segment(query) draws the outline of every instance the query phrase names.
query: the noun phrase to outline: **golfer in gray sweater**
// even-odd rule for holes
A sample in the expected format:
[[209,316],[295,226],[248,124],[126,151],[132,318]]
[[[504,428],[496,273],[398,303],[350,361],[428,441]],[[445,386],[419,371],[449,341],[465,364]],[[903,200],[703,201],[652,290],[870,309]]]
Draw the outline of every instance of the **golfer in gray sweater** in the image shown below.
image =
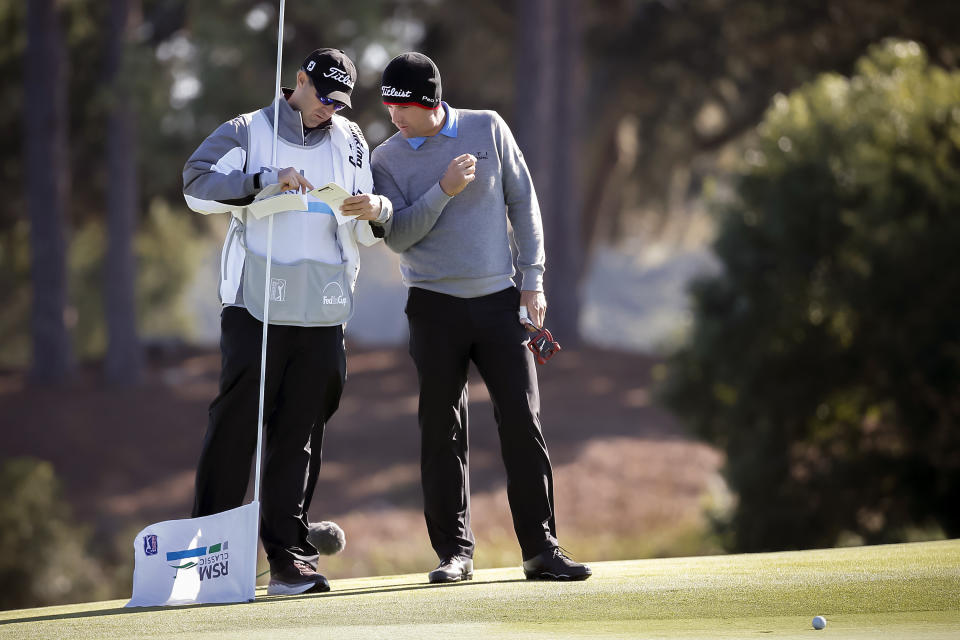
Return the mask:
[[[552,470],[539,420],[539,396],[534,359],[524,345],[528,333],[517,317],[522,305],[537,326],[542,326],[546,305],[543,291],[544,253],[540,211],[528,169],[506,122],[494,111],[457,110],[441,100],[441,79],[435,64],[422,53],[406,53],[392,60],[383,72],[381,93],[398,132],[375,149],[371,157],[376,192],[392,200],[395,215],[380,226],[386,244],[400,255],[402,277],[409,291],[406,309],[410,331],[410,352],[417,367],[420,388],[421,472],[427,530],[441,564],[429,574],[429,582],[455,582],[472,578],[475,540],[471,530],[468,457],[467,377],[470,360],[476,364],[492,398],[507,476],[508,496],[527,579],[582,580],[592,575],[589,568],[570,559],[558,546],[554,510]],[[518,291],[512,279],[515,274],[508,232],[508,220],[514,231],[523,286]]]

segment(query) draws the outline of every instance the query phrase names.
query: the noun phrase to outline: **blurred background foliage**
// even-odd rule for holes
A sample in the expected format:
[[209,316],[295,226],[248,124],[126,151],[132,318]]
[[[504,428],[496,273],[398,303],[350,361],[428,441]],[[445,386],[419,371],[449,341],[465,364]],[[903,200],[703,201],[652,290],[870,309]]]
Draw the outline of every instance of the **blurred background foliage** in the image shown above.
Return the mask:
[[[288,85],[304,55],[317,46],[341,47],[357,62],[360,75],[350,116],[361,125],[372,147],[393,133],[378,94],[379,73],[392,56],[411,48],[429,53],[443,72],[444,97],[454,106],[495,109],[505,116],[529,158],[535,181],[558,205],[543,208],[551,266],[548,293],[566,344],[575,344],[583,279],[601,250],[631,253],[682,252],[711,240],[697,230],[716,227],[715,255],[720,273],[693,286],[692,324],[673,320],[679,350],[662,367],[662,399],[698,435],[727,453],[726,476],[737,502],[716,514],[717,531],[730,549],[753,550],[901,540],[919,536],[957,535],[960,461],[957,431],[960,349],[951,303],[960,289],[955,261],[960,133],[960,4],[951,0],[494,0],[466,5],[448,0],[288,1],[282,78]],[[133,256],[136,334],[141,342],[189,341],[194,330],[186,294],[222,233],[222,221],[191,214],[182,203],[180,171],[187,156],[219,123],[270,102],[274,83],[277,3],[258,0],[0,0],[0,190],[0,368],[39,367],[31,310],[44,291],[34,291],[35,271],[50,257],[31,249],[29,178],[53,184],[50,167],[30,164],[25,129],[59,81],[65,89],[63,117],[67,140],[53,151],[69,177],[60,231],[65,235],[66,295],[60,315],[73,352],[56,384],[76,374],[76,361],[100,364],[113,341],[105,303],[119,293],[104,275],[110,237],[125,237],[108,214],[108,196],[121,186],[109,157],[119,149],[134,179],[130,231],[120,245]],[[23,461],[4,465],[3,517],[33,522],[44,512],[64,514],[48,464]],[[29,71],[28,11],[47,6],[62,40],[62,75]],[[114,559],[115,547],[84,538],[81,526],[67,543],[58,518],[42,531],[51,544]],[[63,565],[71,584],[32,593],[35,603],[57,602],[83,592],[87,566]],[[613,301],[626,303],[641,295],[614,272],[604,277]],[[0,559],[16,557],[24,541],[2,526]],[[573,158],[575,164],[558,180],[544,156]],[[627,311],[624,322],[603,331],[622,337],[638,322]],[[122,139],[111,123],[119,112],[135,124]],[[555,118],[560,102],[576,104],[575,117]],[[536,96],[544,83],[557,85],[548,95]],[[126,23],[110,26],[120,7]]]
[[[950,68],[958,62],[957,38],[951,27],[960,17],[958,4],[941,0],[873,2],[868,0],[773,2],[726,0],[694,2],[564,0],[571,42],[556,44],[539,59],[522,45],[558,19],[551,2],[496,0],[467,8],[441,0],[364,0],[349,4],[315,0],[288,3],[283,77],[288,85],[305,52],[319,45],[338,45],[358,62],[360,74],[353,113],[373,146],[393,132],[378,99],[379,72],[392,55],[415,47],[429,52],[444,72],[444,95],[454,104],[496,109],[505,116],[532,157],[541,138],[561,138],[563,146],[554,152],[576,157],[575,175],[550,189],[564,192],[559,204],[543,211],[548,221],[569,199],[578,215],[557,220],[573,243],[556,242],[551,254],[557,270],[552,298],[576,294],[593,250],[635,237],[682,245],[698,212],[704,186],[724,170],[717,161],[755,127],[774,93],[787,91],[826,69],[846,74],[868,45],[888,36],[908,37],[923,45],[934,63]],[[197,236],[209,231],[200,217],[188,214],[181,201],[180,167],[197,144],[222,121],[270,102],[274,76],[276,3],[253,0],[215,0],[193,4],[178,0],[37,0],[52,6],[64,42],[67,130],[70,185],[65,217],[67,242],[93,241],[97,234],[82,231],[91,220],[105,222],[105,203],[111,184],[106,154],[111,131],[106,124],[121,95],[131,103],[136,123],[128,160],[136,168],[135,221],[145,220],[157,199],[189,219]],[[31,287],[22,257],[25,193],[23,118],[30,99],[25,93],[26,5],[18,0],[0,0],[0,70],[7,79],[0,89],[0,140],[5,151],[0,184],[7,196],[0,212],[0,263],[10,281],[0,315],[0,363],[22,367],[30,361],[23,321]],[[564,84],[570,101],[582,104],[582,113],[559,135],[543,113],[529,113],[527,88],[542,71]],[[75,279],[69,288],[66,318],[77,352],[84,357],[103,354],[104,340],[79,325],[100,323],[79,310],[100,295],[82,287],[97,280]],[[118,78],[109,76],[108,44],[118,36],[107,20],[121,6],[128,14]],[[578,55],[570,69],[547,68],[557,51],[576,44]],[[554,321],[572,325],[563,332],[576,342],[576,299],[573,309]],[[138,308],[141,335],[151,337],[143,321],[164,315],[163,310]],[[534,177],[546,185],[552,166],[536,166]],[[95,247],[71,248],[70,254],[97,255]],[[559,270],[566,260],[579,264],[569,275]],[[139,296],[138,305],[171,300]],[[172,280],[170,296],[186,285]],[[173,264],[186,258],[164,253]]]
[[727,454],[727,477],[740,500],[728,524],[734,549],[750,551],[831,546],[845,541],[875,543],[904,540],[912,530],[937,529],[954,538],[960,533],[960,327],[954,317],[955,293],[960,290],[956,253],[960,234],[960,73],[933,66],[918,43],[892,40],[873,47],[857,64],[853,77],[826,73],[788,95],[778,95],[759,126],[735,181],[735,198],[723,207],[716,248],[724,273],[694,285],[696,320],[689,344],[671,358],[663,393],[670,407]]
[[0,589],[0,608],[9,609],[48,604],[66,603],[106,597],[111,594],[113,585],[104,579],[108,572],[90,555],[91,539],[89,528],[77,523],[63,499],[60,486],[50,463],[30,458],[14,458],[0,462],[0,494],[5,498],[0,504],[0,582],[11,587]]

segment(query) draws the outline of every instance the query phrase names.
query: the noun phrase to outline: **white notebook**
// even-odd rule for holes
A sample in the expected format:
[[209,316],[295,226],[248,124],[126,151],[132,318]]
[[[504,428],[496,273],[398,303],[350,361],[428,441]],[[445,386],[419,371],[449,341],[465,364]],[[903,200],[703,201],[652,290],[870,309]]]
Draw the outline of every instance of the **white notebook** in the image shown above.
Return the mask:
[[258,219],[280,212],[289,211],[308,211],[309,207],[307,195],[313,196],[327,204],[331,208],[339,226],[355,218],[351,216],[346,216],[339,210],[345,199],[352,195],[334,182],[322,186],[314,189],[306,194],[293,191],[280,192],[280,184],[273,184],[266,187],[256,196],[254,202],[247,206],[251,214]]
[[356,218],[353,216],[346,216],[340,210],[340,208],[346,198],[351,197],[351,194],[335,183],[331,182],[323,186],[316,188],[308,193],[326,203],[332,210],[339,226]]

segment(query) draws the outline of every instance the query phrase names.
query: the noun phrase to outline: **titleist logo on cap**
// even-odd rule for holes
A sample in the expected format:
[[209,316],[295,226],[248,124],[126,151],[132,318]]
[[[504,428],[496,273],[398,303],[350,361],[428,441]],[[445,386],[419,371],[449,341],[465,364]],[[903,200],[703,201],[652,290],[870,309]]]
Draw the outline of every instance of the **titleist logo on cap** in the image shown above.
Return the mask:
[[353,89],[354,83],[349,73],[331,65],[328,72],[323,74],[323,77],[332,79],[345,85]]
[[395,88],[391,86],[381,86],[382,96],[385,97],[389,97],[408,98],[412,95],[410,90],[406,90],[406,91]]

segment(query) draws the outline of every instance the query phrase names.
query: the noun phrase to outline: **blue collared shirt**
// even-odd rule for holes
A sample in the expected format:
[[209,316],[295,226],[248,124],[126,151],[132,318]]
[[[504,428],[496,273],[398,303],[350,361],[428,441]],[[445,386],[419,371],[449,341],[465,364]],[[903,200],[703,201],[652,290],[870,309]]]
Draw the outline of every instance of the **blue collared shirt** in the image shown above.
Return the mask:
[[[442,101],[441,104],[446,113],[446,120],[444,125],[438,133],[451,138],[456,138],[458,131],[458,117],[456,109],[450,106],[445,102]],[[407,138],[407,142],[415,149],[418,149],[427,139],[426,135],[422,137],[417,137]]]

